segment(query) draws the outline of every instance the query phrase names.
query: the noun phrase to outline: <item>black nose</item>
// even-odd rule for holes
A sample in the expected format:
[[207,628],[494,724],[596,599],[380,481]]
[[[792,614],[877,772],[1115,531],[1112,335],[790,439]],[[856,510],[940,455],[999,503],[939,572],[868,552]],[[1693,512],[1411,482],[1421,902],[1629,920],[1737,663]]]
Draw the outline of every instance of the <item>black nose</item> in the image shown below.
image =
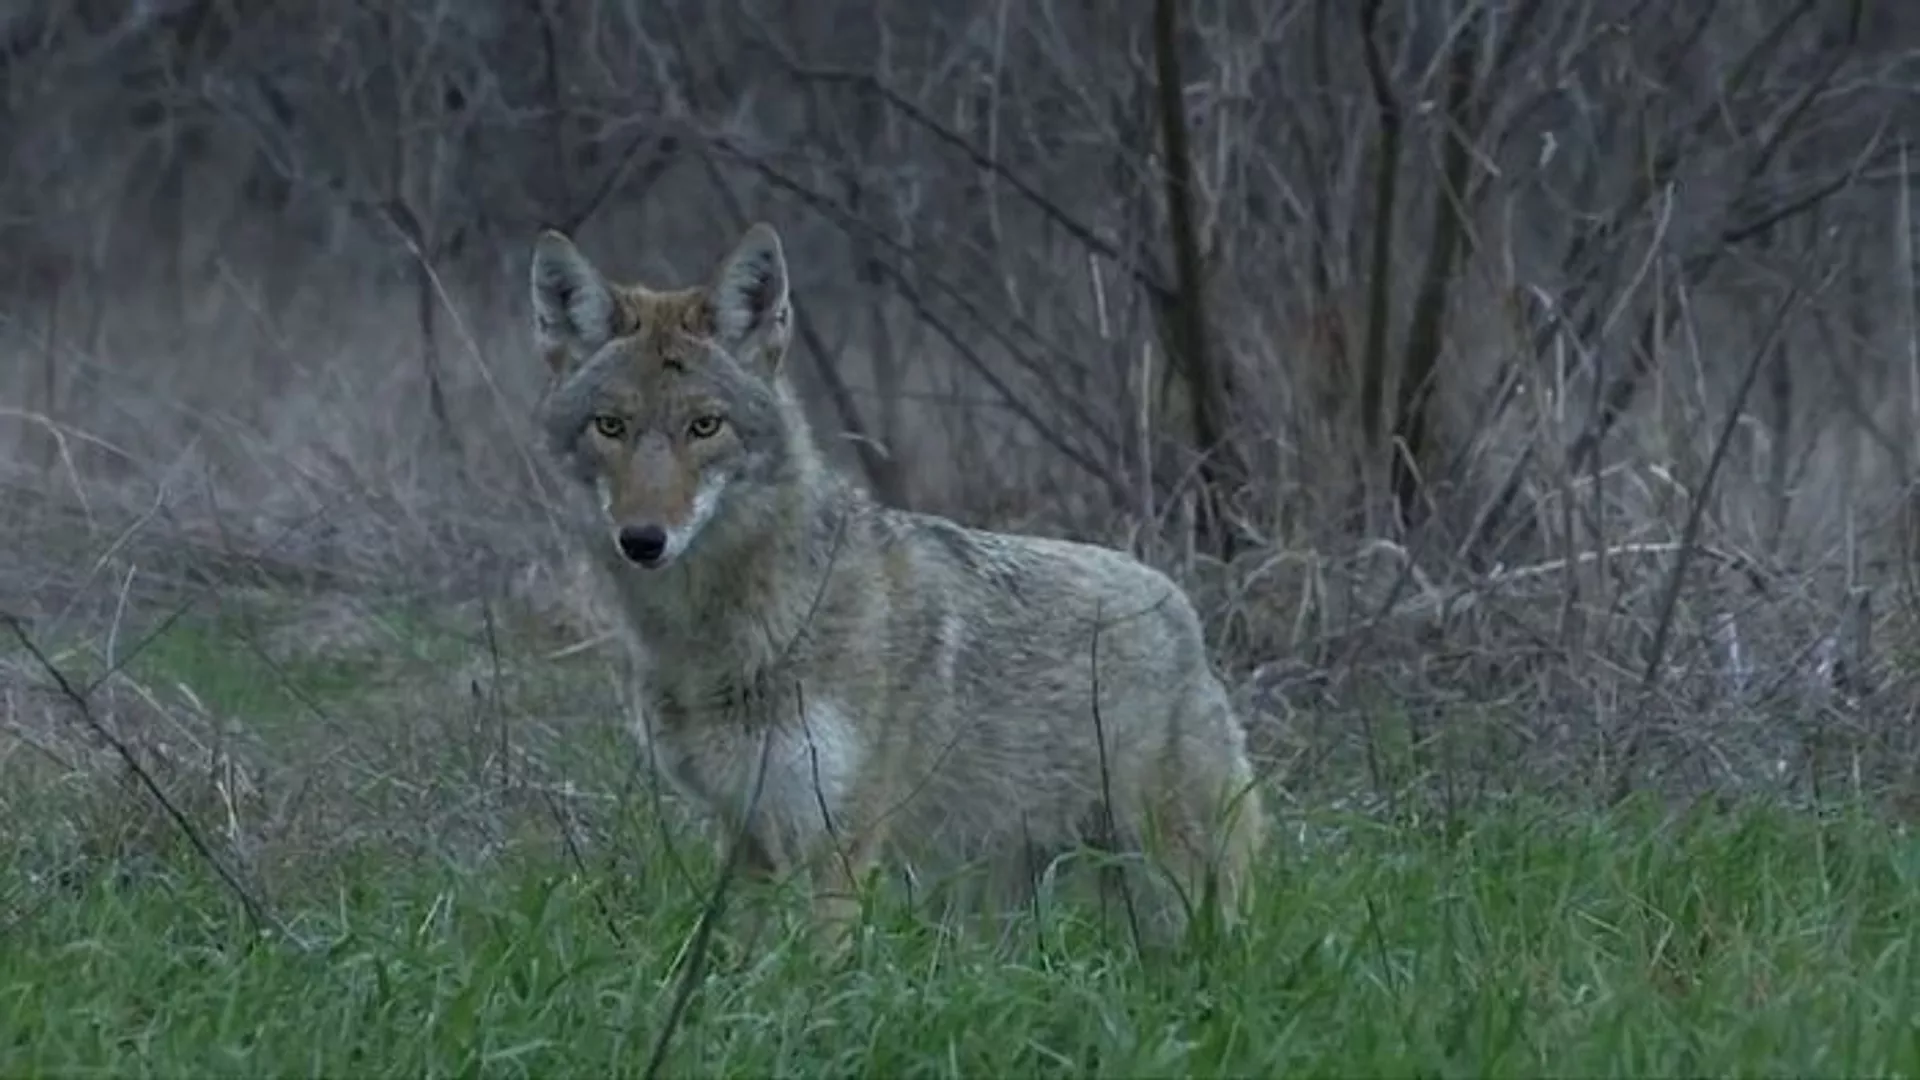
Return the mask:
[[657,525],[625,526],[617,534],[617,542],[621,551],[629,560],[644,565],[652,565],[658,562],[665,553],[668,540],[666,532]]

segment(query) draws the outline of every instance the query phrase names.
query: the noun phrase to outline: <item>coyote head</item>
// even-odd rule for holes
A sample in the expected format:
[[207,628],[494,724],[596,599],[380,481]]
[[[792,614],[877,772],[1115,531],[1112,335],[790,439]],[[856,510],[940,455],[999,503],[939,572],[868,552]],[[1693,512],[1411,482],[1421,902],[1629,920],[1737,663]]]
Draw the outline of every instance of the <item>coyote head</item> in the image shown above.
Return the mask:
[[752,226],[703,286],[670,291],[612,283],[561,233],[541,234],[533,252],[531,279],[536,338],[553,377],[540,416],[550,448],[571,475],[592,492],[618,553],[635,565],[658,569],[678,559],[731,504],[767,496],[789,456],[793,418],[779,369],[791,336],[787,268],[778,236],[769,225]]

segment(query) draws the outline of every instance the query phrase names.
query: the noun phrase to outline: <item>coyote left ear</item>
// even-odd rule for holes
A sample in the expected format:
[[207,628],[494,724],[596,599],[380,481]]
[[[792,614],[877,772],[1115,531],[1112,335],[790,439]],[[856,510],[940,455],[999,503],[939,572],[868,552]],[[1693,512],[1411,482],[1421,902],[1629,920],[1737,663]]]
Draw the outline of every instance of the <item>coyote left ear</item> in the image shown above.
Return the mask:
[[770,224],[758,223],[750,227],[730,255],[721,264],[709,289],[709,302],[715,339],[767,376],[779,369],[790,339],[792,318],[786,265],[779,236]]

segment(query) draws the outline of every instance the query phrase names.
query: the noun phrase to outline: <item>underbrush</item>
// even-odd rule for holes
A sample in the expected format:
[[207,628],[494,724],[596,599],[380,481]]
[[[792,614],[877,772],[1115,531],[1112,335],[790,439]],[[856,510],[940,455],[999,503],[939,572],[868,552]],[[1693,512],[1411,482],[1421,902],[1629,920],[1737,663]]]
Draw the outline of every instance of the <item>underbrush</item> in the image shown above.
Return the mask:
[[[1115,902],[1047,896],[999,933],[943,926],[906,908],[901,890],[877,886],[862,937],[844,962],[826,963],[807,948],[801,907],[780,896],[731,892],[708,950],[693,946],[719,872],[708,847],[638,771],[618,727],[603,656],[552,648],[505,615],[338,607],[263,593],[123,638],[143,644],[76,706],[21,647],[5,653],[13,689],[0,760],[0,1073],[638,1074],[670,1027],[664,1074],[1241,1075],[1905,1074],[1920,1069],[1920,845],[1903,826],[1858,808],[1795,808],[1759,800],[1631,801],[1605,812],[1513,792],[1447,802],[1416,794],[1361,812],[1273,791],[1279,829],[1245,936],[1197,939],[1175,954],[1136,950]],[[41,647],[76,689],[88,688],[99,643],[81,639]],[[742,905],[770,904],[781,919],[749,944]],[[691,963],[701,965],[677,1024],[668,1023]]]

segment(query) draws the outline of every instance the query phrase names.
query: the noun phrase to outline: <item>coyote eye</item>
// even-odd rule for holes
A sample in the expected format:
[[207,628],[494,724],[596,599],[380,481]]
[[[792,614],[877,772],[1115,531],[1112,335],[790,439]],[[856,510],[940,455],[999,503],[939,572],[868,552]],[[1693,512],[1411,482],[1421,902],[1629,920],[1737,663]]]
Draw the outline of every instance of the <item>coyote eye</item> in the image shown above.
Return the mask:
[[617,416],[603,414],[593,417],[592,424],[595,431],[600,435],[608,439],[617,440],[623,438],[626,433],[626,422]]
[[695,439],[703,439],[712,437],[718,433],[723,423],[722,418],[711,415],[697,417],[688,424],[688,434]]

